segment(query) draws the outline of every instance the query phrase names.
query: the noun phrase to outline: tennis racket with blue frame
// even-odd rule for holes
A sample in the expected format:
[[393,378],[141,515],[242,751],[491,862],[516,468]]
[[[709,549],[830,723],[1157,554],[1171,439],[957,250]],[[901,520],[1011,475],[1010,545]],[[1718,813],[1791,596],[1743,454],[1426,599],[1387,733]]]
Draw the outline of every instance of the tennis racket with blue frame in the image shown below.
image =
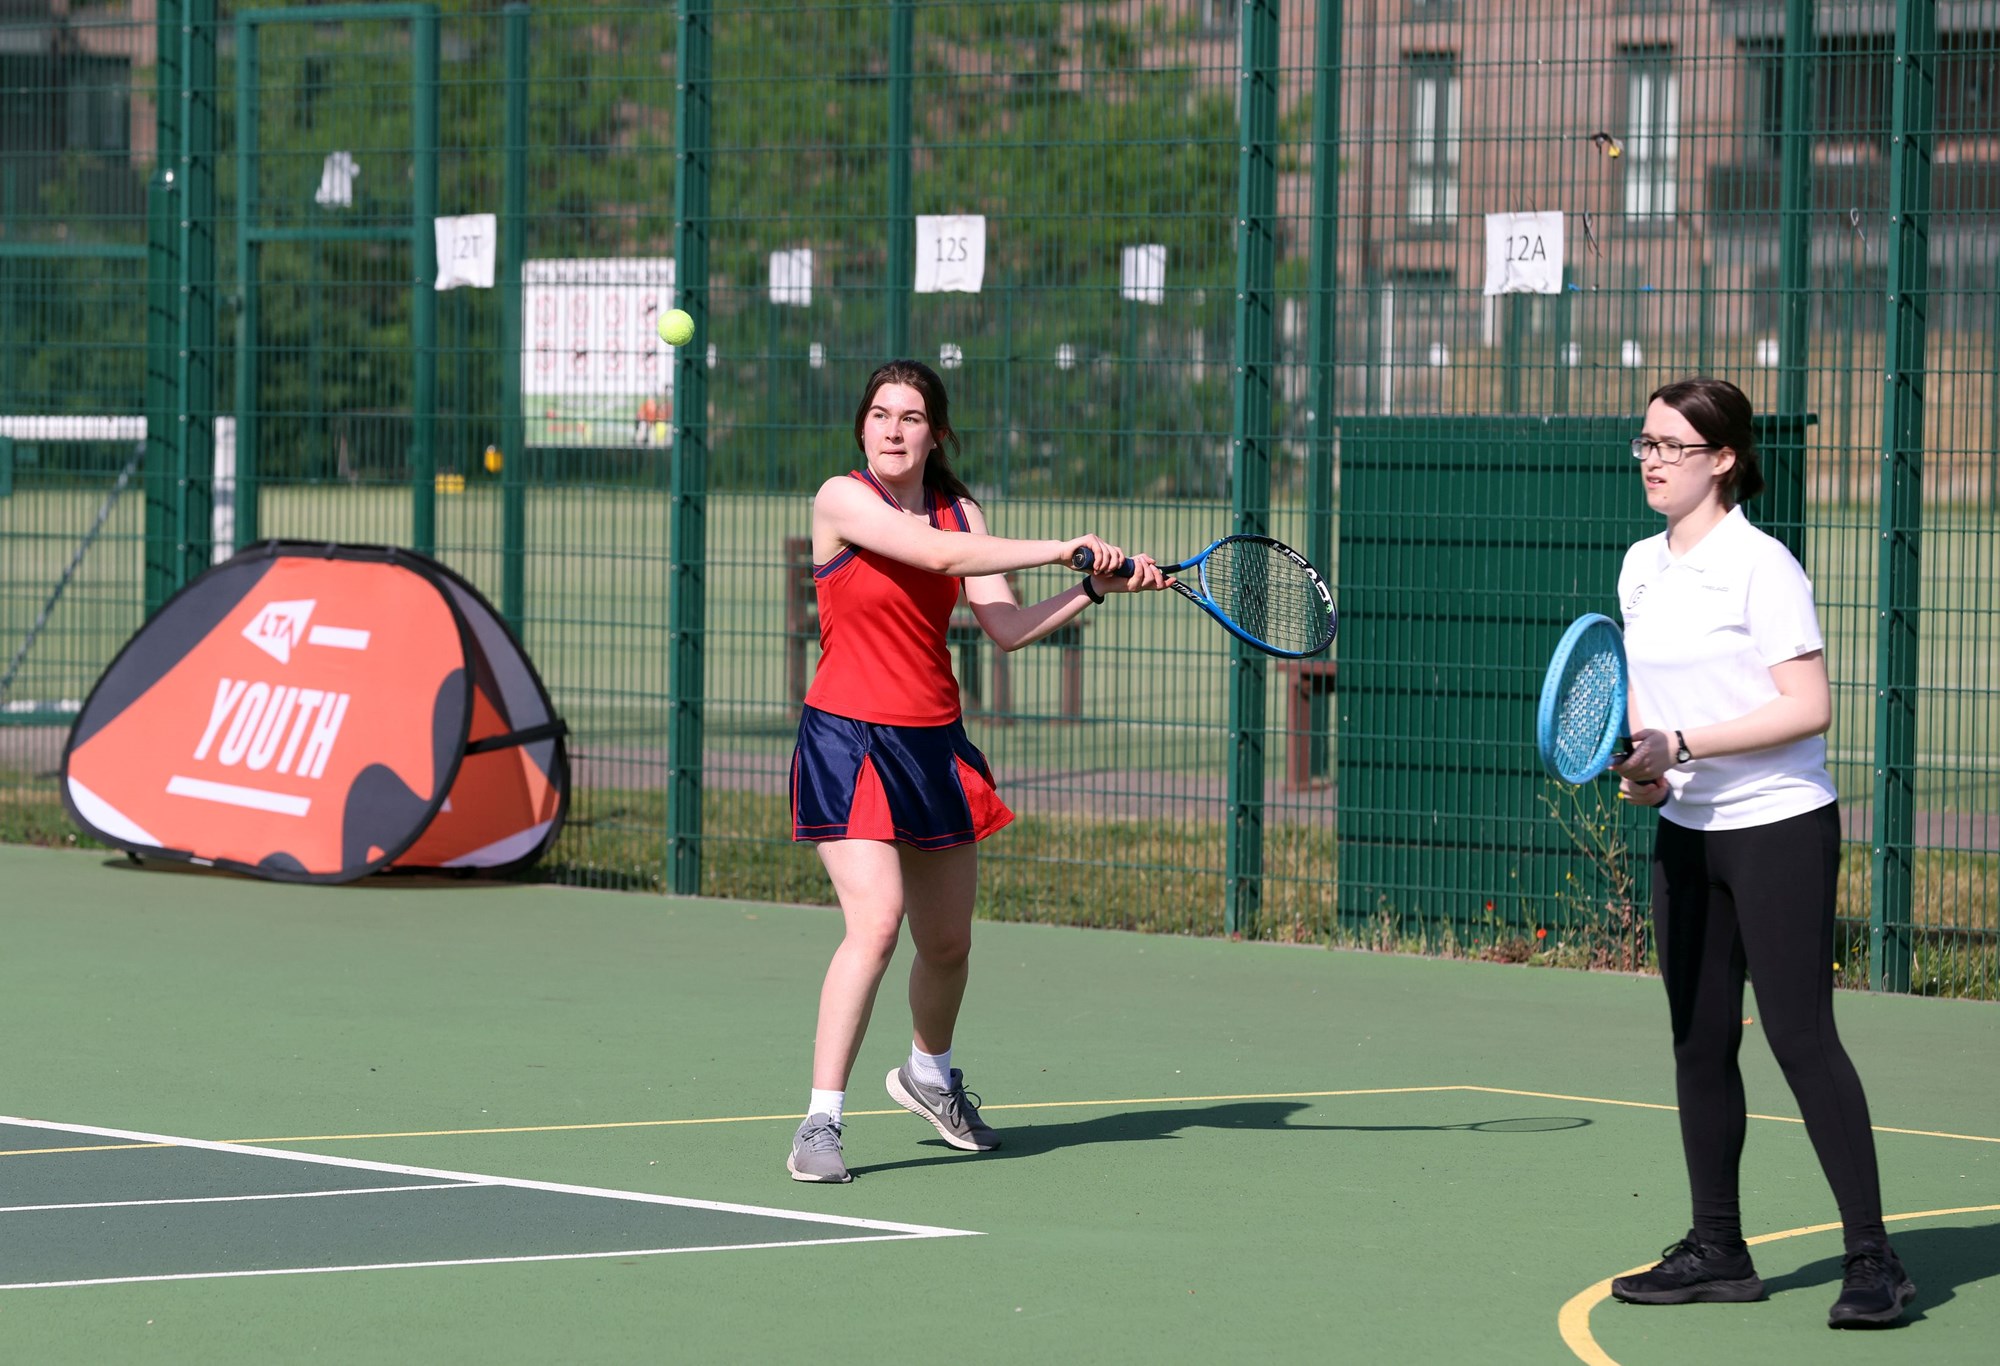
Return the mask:
[[[1301,658],[1325,651],[1337,632],[1338,616],[1331,594],[1319,572],[1300,553],[1268,536],[1241,534],[1222,537],[1188,560],[1159,567],[1170,576],[1194,569],[1198,586],[1176,577],[1170,587],[1206,612],[1239,639],[1264,652],[1284,658]],[[1071,566],[1088,573],[1095,558],[1087,548],[1080,548],[1071,556]],[[1134,567],[1128,560],[1115,571],[1115,577],[1130,577]]]
[[1579,786],[1606,772],[1614,756],[1629,754],[1629,741],[1624,738],[1627,716],[1628,670],[1620,629],[1610,618],[1600,614],[1584,614],[1568,627],[1550,659],[1539,699],[1535,734],[1541,761],[1551,776]]

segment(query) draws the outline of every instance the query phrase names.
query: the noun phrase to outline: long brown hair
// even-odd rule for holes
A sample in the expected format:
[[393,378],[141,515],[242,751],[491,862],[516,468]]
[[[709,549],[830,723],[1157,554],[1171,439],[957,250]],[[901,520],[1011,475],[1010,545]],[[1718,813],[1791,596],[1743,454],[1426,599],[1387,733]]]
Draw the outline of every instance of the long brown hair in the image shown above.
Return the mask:
[[923,397],[927,419],[938,445],[926,457],[923,479],[924,487],[947,498],[977,501],[951,467],[946,448],[955,456],[961,443],[949,420],[949,400],[942,380],[928,365],[914,359],[899,359],[882,364],[870,375],[854,417],[854,433],[857,446],[865,453],[863,437],[865,419],[880,388],[888,384],[902,384],[915,390]]

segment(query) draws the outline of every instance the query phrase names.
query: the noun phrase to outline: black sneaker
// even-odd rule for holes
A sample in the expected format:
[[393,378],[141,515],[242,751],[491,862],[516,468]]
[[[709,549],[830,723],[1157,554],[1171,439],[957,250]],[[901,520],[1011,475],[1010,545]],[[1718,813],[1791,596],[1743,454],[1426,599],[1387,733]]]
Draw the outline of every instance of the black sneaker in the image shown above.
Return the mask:
[[1612,1295],[1622,1301],[1635,1304],[1738,1303],[1762,1299],[1764,1285],[1756,1273],[1746,1245],[1727,1250],[1703,1242],[1692,1229],[1683,1239],[1663,1250],[1662,1261],[1649,1271],[1613,1280]]
[[1828,1326],[1834,1328],[1881,1326],[1896,1322],[1917,1292],[1896,1255],[1885,1244],[1858,1249],[1845,1255],[1842,1291],[1829,1311]]

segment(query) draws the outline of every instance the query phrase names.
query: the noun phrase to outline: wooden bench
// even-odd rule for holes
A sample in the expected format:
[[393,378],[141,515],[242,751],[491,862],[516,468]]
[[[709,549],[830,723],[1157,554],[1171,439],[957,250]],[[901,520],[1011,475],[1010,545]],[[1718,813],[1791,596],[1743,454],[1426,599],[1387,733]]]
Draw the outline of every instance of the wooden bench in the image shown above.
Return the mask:
[[[1013,706],[1008,652],[994,647],[991,654],[989,691],[986,658],[989,640],[962,598],[947,627],[947,642],[957,655],[957,672],[964,708],[970,714],[983,714],[998,722],[1012,722]],[[788,694],[794,703],[803,702],[808,686],[810,651],[818,642],[817,597],[810,538],[792,536],[785,541],[786,673]],[[1072,620],[1035,643],[1061,648],[1059,721],[1080,720],[1083,714],[1082,647],[1083,620]]]
[[1278,667],[1285,679],[1287,756],[1285,787],[1297,792],[1311,788],[1326,775],[1327,728],[1323,722],[1315,725],[1315,711],[1324,716],[1326,708],[1315,706],[1316,698],[1330,698],[1336,691],[1337,663],[1326,659],[1283,660]]

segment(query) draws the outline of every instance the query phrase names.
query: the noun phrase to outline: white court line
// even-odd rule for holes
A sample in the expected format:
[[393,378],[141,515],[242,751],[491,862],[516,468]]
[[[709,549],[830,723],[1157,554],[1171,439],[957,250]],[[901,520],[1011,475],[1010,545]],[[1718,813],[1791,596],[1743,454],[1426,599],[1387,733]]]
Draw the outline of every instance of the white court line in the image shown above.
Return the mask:
[[33,1212],[142,1207],[283,1200],[337,1196],[417,1192],[485,1187],[485,1182],[455,1182],[340,1189],[227,1196],[24,1205],[0,1207],[0,1214]]
[[977,1231],[883,1221],[776,1208],[488,1175],[298,1152],[73,1123],[63,1123],[0,1115],[0,1126],[18,1126],[47,1131],[80,1133],[146,1143],[272,1158],[352,1169],[432,1178],[443,1181],[514,1188],[767,1217],[881,1231],[915,1237],[982,1236]]
[[161,1274],[42,1282],[0,1283],[0,1290],[60,1288],[136,1283],[423,1268],[477,1266],[698,1253],[746,1251],[910,1240],[939,1235],[913,1233],[897,1235],[816,1239],[691,1247],[644,1248],[615,1251],[359,1264],[325,1267],[307,1267]]

